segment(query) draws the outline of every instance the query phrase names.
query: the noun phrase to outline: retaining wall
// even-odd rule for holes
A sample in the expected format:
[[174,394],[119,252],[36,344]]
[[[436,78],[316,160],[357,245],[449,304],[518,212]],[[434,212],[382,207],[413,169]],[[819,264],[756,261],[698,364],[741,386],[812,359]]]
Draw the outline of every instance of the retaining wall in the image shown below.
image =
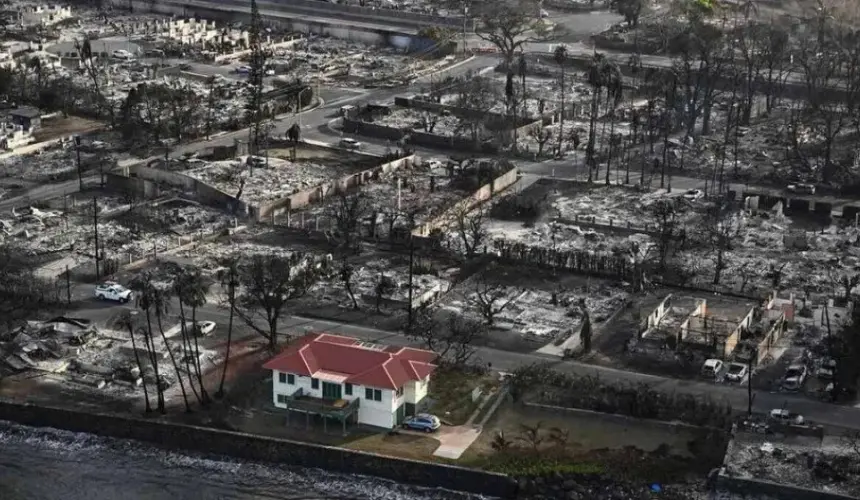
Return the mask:
[[285,198],[260,206],[258,214],[258,219],[273,217],[285,212],[302,208],[312,203],[318,202],[333,194],[343,192],[367,183],[380,176],[399,169],[411,168],[415,161],[415,155],[410,155],[372,168],[348,175],[330,182],[324,183],[304,191],[293,194]]
[[221,210],[225,210],[243,217],[254,216],[255,208],[250,206],[234,197],[215,188],[203,182],[181,173],[152,168],[138,164],[122,169],[126,177],[142,179],[156,184],[166,184],[182,190],[186,193],[192,195],[194,199],[204,204]]
[[476,206],[493,197],[514,183],[518,180],[518,168],[513,168],[495,179],[491,182],[482,186],[470,196],[460,201],[434,219],[427,222],[418,227],[413,231],[413,235],[418,236],[427,237],[435,229],[443,229],[456,221],[459,215],[469,211]]
[[517,484],[507,476],[459,467],[395,458],[332,447],[216,429],[206,428],[135,417],[93,413],[4,401],[0,401],[0,419],[37,427],[49,427],[76,432],[90,433],[114,438],[138,440],[195,452],[230,456],[248,460],[274,462],[306,467],[315,467],[350,474],[362,474],[429,487],[465,491],[506,498],[516,497]]

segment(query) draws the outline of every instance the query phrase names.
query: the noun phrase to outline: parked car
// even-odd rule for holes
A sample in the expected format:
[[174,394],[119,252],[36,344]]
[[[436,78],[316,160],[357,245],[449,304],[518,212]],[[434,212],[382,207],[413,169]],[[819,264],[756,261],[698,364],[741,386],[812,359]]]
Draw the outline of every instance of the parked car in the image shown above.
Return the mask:
[[788,390],[799,390],[805,381],[807,376],[807,370],[806,366],[799,364],[793,364],[795,365],[790,365],[785,374],[783,381],[783,387]]
[[186,329],[191,330],[192,328],[196,336],[201,337],[206,336],[212,333],[216,327],[216,323],[212,321],[198,321],[195,326],[190,322],[186,322]]
[[745,364],[733,362],[728,365],[726,377],[729,381],[736,382],[742,382],[748,375],[748,366]]
[[267,76],[275,76],[276,74],[275,70],[272,68],[267,68],[266,70],[265,68],[264,75]]
[[237,67],[235,71],[238,74],[249,74],[251,70],[250,66],[243,65],[238,67]]
[[406,418],[402,425],[404,428],[422,431],[430,433],[438,430],[441,425],[440,421],[436,416],[429,414],[419,414],[417,415]]
[[793,413],[785,409],[774,409],[770,412],[769,416],[772,420],[784,424],[803,425],[805,420],[803,416],[799,414]]
[[130,51],[119,49],[112,52],[112,57],[116,59],[126,60],[130,60],[134,58],[134,56]]
[[695,201],[700,199],[704,197],[704,192],[699,189],[693,189],[685,192],[683,196],[686,200],[691,201]]
[[709,359],[704,362],[701,372],[703,376],[713,378],[715,379],[720,377],[724,369],[724,365],[722,361],[717,359]]
[[361,148],[362,144],[354,139],[348,138],[342,138],[339,143],[340,146],[344,148],[349,149],[357,150]]
[[798,183],[794,184],[791,184],[787,186],[788,191],[795,193],[804,194],[808,194],[812,195],[816,193],[816,188],[814,185],[806,183]]
[[95,297],[100,300],[109,300],[124,303],[128,303],[133,298],[131,290],[130,290],[115,282],[106,282],[96,286],[94,292]]

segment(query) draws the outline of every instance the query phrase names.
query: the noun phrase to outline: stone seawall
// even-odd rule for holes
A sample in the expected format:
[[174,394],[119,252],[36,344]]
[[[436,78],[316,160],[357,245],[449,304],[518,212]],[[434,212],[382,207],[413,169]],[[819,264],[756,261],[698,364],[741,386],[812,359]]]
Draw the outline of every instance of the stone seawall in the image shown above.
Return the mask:
[[459,467],[389,457],[338,448],[222,430],[135,417],[96,413],[4,401],[0,401],[0,419],[35,427],[50,427],[75,432],[89,433],[114,438],[138,440],[187,451],[228,456],[242,459],[318,468],[350,474],[361,474],[428,487],[437,487],[505,498],[516,498],[518,485],[508,476]]

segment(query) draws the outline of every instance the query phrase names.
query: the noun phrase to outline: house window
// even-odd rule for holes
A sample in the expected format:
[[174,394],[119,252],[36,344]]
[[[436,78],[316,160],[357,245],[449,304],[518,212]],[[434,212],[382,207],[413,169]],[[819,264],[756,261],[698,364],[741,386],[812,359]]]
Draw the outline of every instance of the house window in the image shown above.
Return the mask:
[[403,387],[401,387],[397,389],[396,394],[397,397],[401,397],[402,396],[404,391]]
[[287,383],[287,374],[283,373],[279,373],[279,382],[283,384],[286,383]]
[[291,385],[295,385],[295,376],[292,374],[288,374],[287,377],[287,384]]
[[353,387],[351,383],[345,383],[344,386],[344,391],[345,395],[352,395],[353,393]]
[[373,400],[373,389],[369,388],[366,388],[365,393],[365,399],[369,400]]
[[278,394],[277,397],[277,402],[280,404],[286,404],[287,400],[287,396],[282,394]]
[[382,391],[378,389],[374,389],[373,393],[374,391],[373,397],[374,401],[381,401],[382,397]]
[[311,381],[311,388],[314,389],[314,390],[319,389],[319,380],[315,378],[312,378]]

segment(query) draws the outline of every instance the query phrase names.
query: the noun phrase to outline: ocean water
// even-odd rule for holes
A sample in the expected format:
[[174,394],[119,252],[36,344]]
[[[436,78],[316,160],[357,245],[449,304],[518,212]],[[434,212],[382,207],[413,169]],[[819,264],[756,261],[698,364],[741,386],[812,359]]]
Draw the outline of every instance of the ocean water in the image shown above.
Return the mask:
[[364,476],[338,474],[316,469],[237,461],[226,457],[215,457],[168,451],[139,442],[113,439],[52,429],[33,428],[0,421],[0,500],[151,500],[218,499],[241,500],[261,499],[318,500],[480,500],[488,498],[440,489],[422,488]]

